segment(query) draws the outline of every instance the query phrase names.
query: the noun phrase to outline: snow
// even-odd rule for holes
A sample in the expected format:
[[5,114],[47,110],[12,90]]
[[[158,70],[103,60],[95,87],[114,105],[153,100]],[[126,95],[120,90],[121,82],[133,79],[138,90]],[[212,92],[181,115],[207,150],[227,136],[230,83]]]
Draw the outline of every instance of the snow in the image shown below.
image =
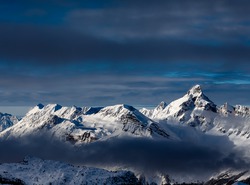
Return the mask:
[[26,157],[22,163],[10,163],[0,164],[0,177],[10,180],[15,181],[19,180],[19,184],[35,185],[42,184],[77,184],[75,185],[84,184],[105,184],[109,185],[114,184],[134,184],[138,183],[138,180],[132,172],[128,171],[109,171],[102,169],[80,166],[81,167],[72,166],[72,165],[60,162],[48,160],[44,160],[37,158],[30,157]]
[[[238,146],[246,146],[250,144],[250,115],[248,107],[239,105],[233,106],[226,103],[222,107],[217,107],[204,93],[200,85],[195,85],[182,97],[173,101],[167,105],[163,100],[154,110],[149,110],[144,108],[139,111],[130,105],[122,104],[104,107],[84,107],[82,108],[74,106],[70,107],[65,107],[58,104],[51,104],[45,105],[39,104],[32,109],[19,121],[10,115],[1,115],[4,121],[11,120],[0,134],[0,138],[4,139],[21,137],[46,133],[51,137],[55,137],[61,140],[75,144],[92,142],[98,140],[104,140],[113,137],[122,136],[126,135],[132,137],[148,137],[154,139],[158,138],[163,139],[165,138],[179,140],[182,136],[184,127],[174,127],[170,125],[185,125],[190,126],[203,132],[208,134],[221,135],[225,135]],[[3,121],[0,126],[4,126]]]
[[201,87],[198,85],[193,86],[184,96],[178,99],[173,101],[167,106],[165,102],[161,102],[154,110],[141,109],[141,112],[156,122],[160,122],[164,120],[168,122],[168,124],[174,123],[178,123],[187,124],[191,126],[199,127],[202,131],[206,131],[212,128],[212,124],[217,112],[215,104],[203,93]]
[[[55,137],[61,140],[71,142],[76,144],[90,142],[100,139],[104,139],[125,134],[140,137],[169,137],[169,133],[158,126],[150,119],[131,106],[122,104],[100,108],[80,108],[75,106],[71,107],[66,107],[56,104],[49,104],[45,106],[40,104],[29,111],[23,119],[14,126],[0,133],[0,137],[5,139],[22,137],[30,135],[37,135],[42,133],[46,133],[51,137]],[[92,115],[90,112],[91,109]]]
[[[250,151],[246,149],[250,147],[250,107],[239,105],[234,106],[227,103],[219,107],[206,96],[199,85],[195,85],[182,96],[178,99],[173,101],[168,105],[163,101],[155,108],[151,110],[143,108],[139,111],[131,105],[121,104],[104,107],[67,107],[56,104],[51,104],[45,105],[39,104],[32,109],[19,121],[15,116],[0,113],[0,139],[5,139],[27,137],[31,135],[47,134],[50,138],[54,138],[77,145],[93,142],[97,140],[106,140],[113,137],[121,137],[125,136],[132,137],[143,137],[152,139],[181,140],[191,142],[203,142],[204,135],[221,136],[228,138],[234,144],[236,149],[243,152],[244,158],[249,159]],[[38,159],[29,159],[29,164],[5,164],[0,166],[15,172],[13,177],[22,179],[22,174],[19,169],[29,170],[33,168],[32,165],[36,163],[41,164],[41,168],[34,177],[41,173],[42,168],[47,168],[47,161],[43,161]],[[70,182],[79,183],[74,177],[69,177],[72,175],[60,170],[53,176],[58,180],[60,175],[64,177]],[[70,167],[69,165],[51,162],[63,168],[73,170],[76,174],[85,168]],[[84,176],[78,178],[89,178],[88,173],[93,174],[90,176],[98,179],[99,175],[94,173],[99,170],[92,171],[88,169]],[[49,180],[43,182],[46,184],[54,180],[49,175],[52,171],[41,177]],[[38,177],[27,184],[35,182],[41,183]],[[111,172],[102,171],[102,174],[110,174],[104,178],[109,177]],[[0,167],[0,174],[4,173]],[[98,183],[100,182],[92,181]]]
[[[153,110],[149,110],[144,108],[139,111],[130,105],[122,104],[104,107],[84,107],[82,108],[74,106],[70,107],[65,107],[58,104],[51,104],[45,105],[39,104],[29,111],[23,119],[18,122],[14,121],[8,125],[4,131],[0,132],[0,138],[5,139],[22,137],[30,135],[35,135],[43,133],[49,134],[52,138],[55,137],[61,140],[70,142],[76,144],[92,142],[98,140],[104,140],[112,137],[123,136],[125,135],[134,137],[165,138],[180,140],[183,127],[173,127],[170,125],[187,125],[208,134],[225,135],[237,145],[241,145],[245,146],[249,144],[250,130],[250,120],[249,107],[238,105],[234,107],[226,103],[222,106],[218,107],[204,94],[200,85],[195,85],[182,97],[172,102],[168,105],[163,101]],[[10,114],[10,118],[14,119]]]
[[17,117],[10,114],[5,113],[1,113],[0,111],[0,132],[14,125],[15,124],[19,121]]

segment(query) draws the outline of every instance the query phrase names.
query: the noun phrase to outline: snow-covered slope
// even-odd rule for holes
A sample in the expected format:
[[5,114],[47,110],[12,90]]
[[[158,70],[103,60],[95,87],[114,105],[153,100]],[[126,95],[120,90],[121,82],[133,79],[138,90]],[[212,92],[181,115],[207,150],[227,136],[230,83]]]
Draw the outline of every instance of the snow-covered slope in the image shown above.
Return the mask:
[[13,126],[0,133],[0,137],[5,139],[22,137],[32,135],[38,135],[47,134],[48,137],[55,137],[61,140],[76,143],[89,142],[110,137],[122,135],[131,135],[145,137],[149,137],[170,138],[168,131],[164,130],[152,120],[145,116],[132,106],[120,104],[122,105],[109,106],[104,108],[81,108],[73,106],[74,107],[63,107],[57,104],[49,104],[46,106],[39,104],[29,111],[23,119]]
[[168,130],[164,130],[156,123],[144,115],[138,110],[131,106],[123,104],[118,105],[105,107],[95,114],[87,115],[83,116],[83,123],[90,126],[97,128],[104,128],[107,130],[108,134],[113,134],[111,133],[118,134],[118,135],[125,132],[128,133],[139,136],[154,137],[158,137],[167,138],[170,136],[168,132]]
[[0,132],[12,126],[18,122],[18,118],[17,117],[10,114],[5,113],[1,113],[0,111]]
[[225,104],[221,106],[219,110],[222,115],[226,116],[231,115],[243,117],[250,117],[250,108],[246,106],[240,105],[233,106],[227,103],[225,103]]
[[[245,159],[249,159],[250,153],[248,149],[250,145],[250,107],[239,105],[233,106],[227,103],[219,107],[205,95],[199,85],[195,85],[182,97],[168,104],[161,102],[154,110],[149,110],[144,108],[139,111],[130,105],[120,104],[112,106],[102,107],[64,107],[57,104],[51,104],[45,105],[39,104],[32,109],[19,121],[13,116],[6,114],[0,114],[1,121],[0,124],[0,139],[19,138],[33,136],[45,136],[50,139],[57,139],[75,144],[89,143],[98,140],[106,141],[110,138],[116,139],[123,136],[134,137],[145,137],[153,139],[162,139],[156,141],[168,140],[170,143],[172,139],[182,141],[198,144],[213,143],[216,141],[209,138],[217,138],[218,135],[222,135],[230,145],[242,153]],[[114,173],[103,170],[98,171],[98,169],[73,167],[62,163],[43,161],[39,159],[27,159],[26,162],[19,164],[4,164],[0,165],[0,183],[10,181],[18,183],[24,183],[31,184],[35,183],[40,184],[52,182],[61,183],[75,183],[84,182],[89,178],[91,183],[93,178],[93,184],[101,182],[113,183],[112,178],[117,179],[120,172]],[[206,183],[209,184],[216,184],[232,182],[237,183],[248,183],[250,178],[250,174],[239,171],[216,176]],[[31,177],[23,174],[29,174],[33,169],[35,165],[37,167]],[[49,164],[58,166],[59,172],[49,165]],[[64,167],[68,170],[64,174]],[[75,173],[71,174],[70,169]],[[211,135],[217,137],[210,137]]]
[[36,158],[28,157],[21,163],[12,163],[0,164],[0,184],[24,184],[28,185],[49,184],[73,184],[77,185],[86,184],[93,184],[100,185],[104,184],[111,185],[122,184],[126,185],[139,184],[139,181],[133,173],[129,171],[109,171],[102,169],[87,167],[76,167],[65,163],[48,160],[44,160]]
[[[16,138],[31,135],[38,135],[47,134],[48,137],[56,137],[62,140],[70,140],[69,134],[83,135],[87,130],[82,128],[82,127],[76,119],[82,112],[80,108],[74,107],[63,107],[57,104],[51,104],[44,106],[41,104],[39,104],[29,111],[23,119],[13,126],[0,133],[0,137],[5,139],[10,138]],[[81,140],[82,138],[78,139]]]
[[155,176],[153,179],[145,179],[145,177],[136,177],[134,173],[130,171],[121,170],[115,171],[110,171],[98,168],[81,166],[75,166],[65,163],[56,161],[48,160],[43,160],[38,158],[32,157],[26,157],[22,162],[18,163],[6,163],[0,164],[0,184],[8,184],[31,185],[37,185],[41,184],[45,185],[54,184],[70,184],[81,185],[85,184],[94,185],[115,185],[119,184],[126,185],[138,185],[151,184],[170,184],[179,185],[183,184],[190,185],[202,185],[200,184],[209,185],[226,185],[231,184],[235,185],[239,184],[242,185],[246,185],[250,183],[250,175],[249,171],[234,171],[230,170],[222,172],[212,177],[206,182],[200,182],[194,179],[193,178],[193,182],[185,183],[181,182],[179,183],[175,179],[170,180],[170,177],[167,175],[160,178]]
[[[143,114],[149,117],[153,120],[160,123],[160,124],[164,129],[164,125],[166,125],[174,123],[174,125],[183,124],[191,126],[200,129],[204,132],[208,132],[208,134],[225,135],[238,146],[239,145],[250,145],[250,108],[246,106],[239,105],[233,106],[227,103],[219,107],[216,106],[203,92],[199,85],[195,85],[182,97],[172,102],[167,106],[165,102],[161,102],[154,110],[149,110],[144,108],[140,110]],[[183,136],[183,133],[179,128],[175,134],[178,136],[180,132]],[[189,139],[189,136],[185,137]]]
[[211,179],[204,184],[205,185],[230,185],[228,184],[237,185],[248,185],[250,182],[250,175],[249,171],[232,171],[228,170],[228,171],[223,172],[218,175],[215,176],[210,178]]
[[250,143],[250,118],[249,107],[240,105],[233,106],[227,103],[225,103],[225,104],[218,108],[218,112],[215,118],[214,119],[214,124],[213,122],[214,127],[207,133],[218,134],[220,134],[227,135],[231,141],[232,141],[238,146],[242,146],[249,145]]
[[140,112],[148,117],[153,118],[151,119],[156,118],[159,116],[157,115],[160,115],[162,111],[166,108],[167,104],[166,102],[162,101],[156,108],[151,110],[144,108],[140,109]]
[[[202,131],[214,134],[222,134],[230,136],[231,139],[238,138],[248,139],[250,136],[250,111],[249,107],[238,105],[232,106],[227,103],[220,107],[217,107],[203,92],[200,85],[195,85],[182,97],[172,102],[168,106],[165,102],[161,102],[154,110],[143,109],[139,111],[133,107],[128,105],[122,104],[104,107],[86,107],[82,108],[74,106],[72,107],[64,107],[57,104],[51,104],[45,105],[39,104],[29,111],[23,119],[17,123],[14,118],[9,115],[3,116],[5,124],[0,125],[7,129],[0,133],[0,138],[22,137],[29,135],[37,135],[46,133],[51,137],[55,137],[65,141],[69,141],[73,143],[91,142],[96,140],[125,135],[156,138],[179,138],[179,131],[169,129],[171,124],[177,125],[181,122],[181,125],[186,125],[197,128]],[[7,118],[15,123],[13,127]],[[6,126],[12,126],[9,128]]]
[[157,121],[161,120],[165,120],[169,122],[180,123],[185,123],[189,125],[194,127],[198,126],[205,131],[211,128],[215,115],[216,117],[217,110],[216,106],[202,91],[200,85],[195,85],[182,97],[172,102],[167,106],[165,102],[161,102],[155,109],[151,110],[142,109],[141,112],[152,119]]

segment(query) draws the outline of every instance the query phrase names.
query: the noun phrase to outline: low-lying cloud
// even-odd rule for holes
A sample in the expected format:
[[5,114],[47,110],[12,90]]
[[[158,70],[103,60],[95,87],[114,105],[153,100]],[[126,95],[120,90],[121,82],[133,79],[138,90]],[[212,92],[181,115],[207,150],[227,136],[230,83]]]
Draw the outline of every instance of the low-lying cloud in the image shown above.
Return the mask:
[[[223,137],[213,136],[206,136],[208,140],[211,137],[216,137],[211,139],[212,142],[202,143],[198,143],[178,141],[154,140],[142,138],[115,138],[104,141],[99,141],[89,144],[84,145],[80,147],[54,140],[53,141],[48,137],[31,137],[23,139],[17,139],[0,142],[0,148],[2,148],[0,155],[0,162],[14,162],[21,161],[25,156],[29,155],[39,157],[45,159],[49,159],[62,161],[77,165],[83,165],[108,168],[120,167],[147,174],[164,173],[181,176],[182,175],[196,177],[209,177],[212,173],[227,169],[243,170],[248,168],[249,163],[241,157],[243,155],[238,151],[234,150],[232,143],[225,141]],[[221,148],[216,145],[212,146],[213,141],[217,141],[225,144]]]

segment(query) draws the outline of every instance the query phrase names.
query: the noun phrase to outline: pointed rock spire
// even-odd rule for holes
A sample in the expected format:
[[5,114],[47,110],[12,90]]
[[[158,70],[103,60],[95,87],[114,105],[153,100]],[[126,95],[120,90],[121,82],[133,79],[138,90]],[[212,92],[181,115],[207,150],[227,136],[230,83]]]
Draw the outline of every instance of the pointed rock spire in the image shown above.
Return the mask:
[[167,103],[163,101],[156,107],[156,110],[163,110],[167,105]]
[[189,96],[196,97],[202,95],[203,93],[200,85],[196,85],[192,87],[187,93]]

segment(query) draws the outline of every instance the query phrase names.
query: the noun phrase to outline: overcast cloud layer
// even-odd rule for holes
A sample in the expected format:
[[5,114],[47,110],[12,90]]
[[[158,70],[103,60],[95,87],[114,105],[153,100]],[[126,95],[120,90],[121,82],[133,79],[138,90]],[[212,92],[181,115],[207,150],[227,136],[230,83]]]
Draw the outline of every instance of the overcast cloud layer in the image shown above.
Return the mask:
[[159,1],[100,1],[96,0],[86,1],[32,1],[26,0],[21,2],[16,0],[11,2],[5,1],[0,1],[0,102],[1,106],[10,105],[19,105],[28,106],[40,103],[59,103],[65,105],[106,105],[122,103],[151,106],[163,100],[169,102],[185,93],[192,85],[201,84],[209,97],[220,105],[226,101],[232,104],[244,104],[249,105],[250,77],[250,17],[249,8],[250,2],[246,0],[234,1],[229,0],[215,1],[195,1],[191,0]]
[[115,138],[104,141],[99,141],[79,147],[74,147],[70,144],[60,142],[45,135],[44,137],[34,136],[29,136],[26,138],[12,139],[0,142],[0,147],[5,149],[0,154],[0,162],[20,162],[26,155],[34,156],[46,159],[58,160],[77,165],[85,165],[106,168],[126,168],[138,172],[152,175],[157,173],[168,174],[174,177],[190,178],[196,180],[207,180],[212,174],[221,172],[221,171],[230,169],[239,170],[246,170],[249,166],[249,159],[243,159],[243,153],[234,149],[234,145],[229,141],[227,137],[217,136],[202,135],[197,142],[154,140],[142,138]]

